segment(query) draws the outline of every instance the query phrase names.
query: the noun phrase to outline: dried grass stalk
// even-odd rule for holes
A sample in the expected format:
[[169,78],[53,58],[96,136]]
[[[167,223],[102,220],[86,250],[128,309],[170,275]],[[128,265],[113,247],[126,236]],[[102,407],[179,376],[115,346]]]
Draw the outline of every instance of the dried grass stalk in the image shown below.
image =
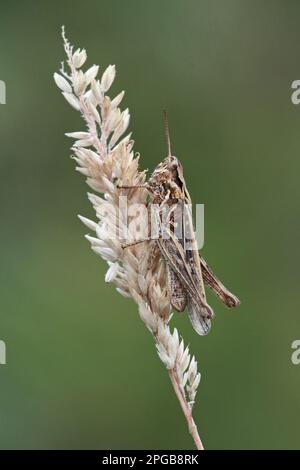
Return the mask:
[[[190,355],[189,349],[180,338],[176,328],[171,332],[169,324],[172,315],[170,303],[166,287],[166,274],[164,262],[155,253],[152,241],[134,245],[124,249],[121,242],[125,239],[137,240],[138,229],[135,220],[138,216],[133,213],[129,227],[127,225],[127,216],[119,201],[124,192],[118,186],[135,186],[142,185],[146,178],[145,172],[139,170],[139,156],[133,154],[133,141],[130,134],[124,136],[128,128],[130,116],[127,108],[122,112],[119,106],[124,95],[123,91],[112,99],[106,94],[114,80],[116,72],[114,65],[109,65],[98,79],[99,67],[94,65],[84,72],[81,67],[86,63],[87,55],[84,49],[75,51],[66,38],[63,30],[64,47],[67,57],[68,70],[66,72],[63,62],[59,73],[53,74],[56,84],[69,104],[80,112],[86,124],[87,130],[65,134],[76,141],[72,147],[73,157],[77,165],[75,169],[84,175],[90,188],[99,195],[89,193],[88,196],[96,212],[97,223],[79,215],[82,221],[94,235],[86,235],[93,251],[106,261],[109,266],[104,280],[114,284],[118,292],[125,297],[130,297],[137,303],[140,317],[154,338],[158,354],[167,369],[173,386],[187,421],[189,430],[198,449],[204,449],[192,416],[192,409],[200,379],[195,358]],[[141,188],[125,190],[128,213],[135,203],[146,204],[147,192]]]

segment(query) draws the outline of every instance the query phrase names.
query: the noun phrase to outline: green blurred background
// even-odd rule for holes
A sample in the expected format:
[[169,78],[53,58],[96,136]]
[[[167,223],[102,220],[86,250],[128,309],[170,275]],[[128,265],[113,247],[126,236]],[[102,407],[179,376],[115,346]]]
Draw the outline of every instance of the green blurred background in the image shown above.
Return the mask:
[[298,1],[206,0],[153,0],[21,1],[1,1],[0,56],[0,79],[7,83],[7,105],[0,105],[1,172],[1,227],[0,338],[7,344],[7,365],[0,366],[0,448],[191,449],[193,445],[167,375],[156,354],[152,339],[139,319],[135,305],[117,294],[112,286],[104,284],[105,263],[95,256],[83,236],[87,232],[77,218],[77,213],[93,218],[93,212],[87,199],[84,178],[75,173],[65,132],[83,129],[81,118],[63,99],[54,84],[52,76],[64,58],[60,30],[63,23],[73,45],[87,48],[90,64],[100,63],[102,69],[115,62],[118,72],[112,93],[126,89],[124,105],[130,107],[136,150],[141,153],[143,167],[151,169],[166,155],[161,109],[168,108],[174,152],[183,162],[187,181],[194,202],[205,203],[205,237],[204,256],[227,285],[242,299],[241,307],[231,312],[209,293],[209,299],[217,314],[210,336],[201,339],[193,332],[186,315],[176,315],[173,321],[196,356],[202,376],[194,412],[206,449],[299,448],[300,390],[300,368],[291,364],[291,342],[300,337],[299,261],[299,238],[300,106],[291,105],[291,82],[300,78],[300,5]]

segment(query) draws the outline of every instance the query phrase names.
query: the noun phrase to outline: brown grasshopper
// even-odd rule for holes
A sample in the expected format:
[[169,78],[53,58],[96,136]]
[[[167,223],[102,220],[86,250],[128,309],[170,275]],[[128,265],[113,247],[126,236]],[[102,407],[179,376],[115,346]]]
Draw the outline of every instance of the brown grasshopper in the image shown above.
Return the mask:
[[[211,330],[211,319],[214,315],[212,308],[207,304],[204,283],[210,287],[228,307],[234,307],[240,304],[239,299],[226,289],[199,253],[192,218],[190,211],[185,211],[184,207],[192,205],[183,175],[183,166],[176,157],[172,156],[167,118],[165,113],[165,124],[168,149],[168,155],[155,169],[147,183],[141,187],[146,188],[152,195],[151,204],[159,208],[157,223],[160,227],[160,233],[156,240],[157,245],[166,262],[169,298],[172,306],[176,311],[183,312],[187,306],[190,320],[194,328],[199,335],[205,335]],[[179,240],[174,231],[174,216],[172,220],[173,209],[179,205],[183,208],[181,214],[184,219],[182,236]],[[162,211],[167,209],[167,218],[170,223],[166,226],[162,220]],[[145,239],[124,246],[124,247],[145,241]],[[188,241],[188,250],[184,247]],[[121,186],[121,188],[132,188],[127,186]]]

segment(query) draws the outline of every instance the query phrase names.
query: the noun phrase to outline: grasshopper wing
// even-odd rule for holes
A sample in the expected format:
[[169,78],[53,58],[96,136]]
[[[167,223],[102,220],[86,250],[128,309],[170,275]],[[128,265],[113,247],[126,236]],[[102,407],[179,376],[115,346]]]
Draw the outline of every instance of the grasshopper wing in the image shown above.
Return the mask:
[[198,268],[195,264],[195,255],[199,256],[197,251],[192,250],[192,257],[187,258],[183,248],[172,232],[169,233],[170,238],[157,241],[161,252],[165,259],[169,270],[173,271],[186,294],[190,320],[194,328],[199,335],[204,335],[208,333],[210,329],[210,319],[213,315],[213,311],[206,301],[203,282],[201,274],[200,260],[198,263]]
[[190,297],[189,296],[188,303],[188,308],[189,318],[194,329],[200,336],[203,336],[208,334],[211,328],[211,321],[210,319],[203,316],[202,306],[194,302],[192,298]]
[[178,276],[167,262],[166,270],[167,268],[168,290],[171,304],[174,309],[179,312],[183,312],[185,310],[187,303],[187,296],[186,291],[181,282]]

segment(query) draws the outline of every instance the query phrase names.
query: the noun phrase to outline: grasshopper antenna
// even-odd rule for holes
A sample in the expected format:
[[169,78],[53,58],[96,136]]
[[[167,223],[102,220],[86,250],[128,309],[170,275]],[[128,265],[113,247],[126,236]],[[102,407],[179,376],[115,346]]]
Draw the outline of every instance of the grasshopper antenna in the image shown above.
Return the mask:
[[163,113],[164,117],[164,121],[165,133],[166,140],[168,152],[167,158],[171,158],[171,147],[170,136],[169,129],[168,118],[166,110],[164,110]]

